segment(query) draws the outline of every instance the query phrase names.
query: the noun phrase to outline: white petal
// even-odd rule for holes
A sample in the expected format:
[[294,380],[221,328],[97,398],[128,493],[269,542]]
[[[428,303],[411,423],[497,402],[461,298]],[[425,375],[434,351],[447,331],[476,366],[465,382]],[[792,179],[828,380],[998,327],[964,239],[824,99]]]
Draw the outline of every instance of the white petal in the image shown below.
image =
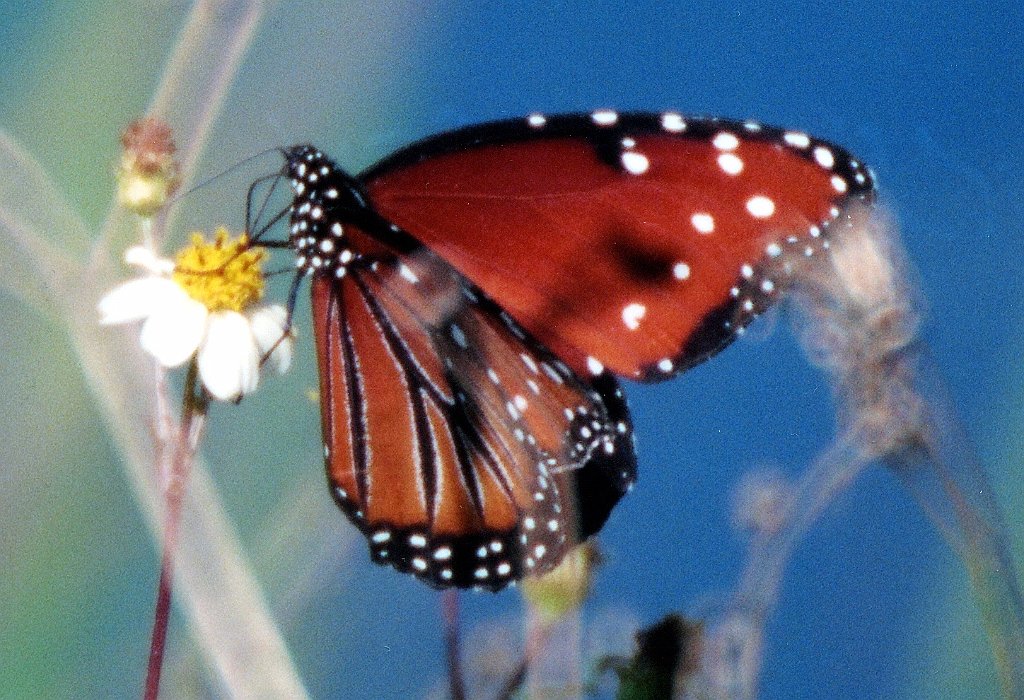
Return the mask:
[[152,312],[142,328],[140,342],[144,350],[153,356],[165,367],[175,367],[181,365],[194,354],[203,338],[209,314],[208,309],[201,303],[191,298],[181,288],[174,285],[178,293],[166,299]]
[[272,305],[259,308],[250,314],[250,322],[261,356],[272,350],[269,360],[281,374],[288,370],[292,359],[295,333],[294,328],[290,329],[288,335],[284,337],[284,330],[287,319],[287,311],[282,305]]
[[126,263],[138,266],[154,274],[170,274],[174,268],[174,262],[166,258],[159,257],[149,248],[142,246],[133,246],[126,250],[124,257]]
[[97,306],[101,324],[121,324],[146,318],[161,308],[186,294],[178,285],[168,279],[157,277],[145,277],[120,284],[101,298]]
[[248,320],[239,313],[232,311],[219,311],[210,315],[206,337],[198,354],[198,368],[203,383],[213,397],[225,401],[234,400],[255,390],[258,381],[260,352]]

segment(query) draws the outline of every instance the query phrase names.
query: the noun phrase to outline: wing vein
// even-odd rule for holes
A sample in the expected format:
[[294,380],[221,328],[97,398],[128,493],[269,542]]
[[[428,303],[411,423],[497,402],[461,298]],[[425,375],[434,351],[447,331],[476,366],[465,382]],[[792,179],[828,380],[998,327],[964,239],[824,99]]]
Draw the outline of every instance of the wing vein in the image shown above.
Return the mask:
[[349,417],[355,478],[359,496],[359,503],[366,506],[369,490],[369,479],[370,447],[367,434],[365,398],[363,392],[363,380],[347,317],[344,311],[344,302],[341,282],[337,282],[331,286],[331,302],[337,310],[338,331],[344,357],[343,366],[347,376],[346,386],[350,408]]
[[419,476],[422,482],[429,527],[433,527],[437,501],[441,495],[438,491],[438,462],[437,449],[432,437],[426,407],[423,402],[421,392],[428,392],[433,386],[421,376],[411,350],[402,335],[360,275],[356,273],[353,277],[368,308],[381,329],[382,335],[404,374],[408,388],[406,394],[413,413],[413,428],[420,465]]

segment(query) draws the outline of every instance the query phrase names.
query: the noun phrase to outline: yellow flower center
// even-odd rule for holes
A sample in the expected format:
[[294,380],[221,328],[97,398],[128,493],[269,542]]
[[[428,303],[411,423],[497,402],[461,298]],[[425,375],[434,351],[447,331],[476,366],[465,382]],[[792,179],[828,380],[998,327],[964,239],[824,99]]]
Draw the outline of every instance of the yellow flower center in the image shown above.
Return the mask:
[[247,233],[232,239],[226,229],[220,228],[215,233],[214,242],[207,242],[201,233],[192,233],[192,243],[177,254],[172,279],[192,297],[212,311],[226,310],[241,311],[261,298],[264,287],[262,264],[266,257],[266,250],[250,247]]

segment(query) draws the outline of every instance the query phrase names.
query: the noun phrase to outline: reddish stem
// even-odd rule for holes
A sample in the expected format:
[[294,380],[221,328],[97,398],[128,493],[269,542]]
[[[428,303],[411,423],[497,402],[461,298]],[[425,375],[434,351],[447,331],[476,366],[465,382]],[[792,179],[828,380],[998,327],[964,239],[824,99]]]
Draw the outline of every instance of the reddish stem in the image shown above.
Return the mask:
[[171,607],[173,576],[173,561],[176,548],[178,527],[180,520],[182,498],[180,489],[170,488],[167,495],[167,510],[165,518],[164,543],[154,618],[145,688],[145,700],[157,700]]
[[145,700],[157,700],[168,631],[173,588],[174,556],[177,546],[181,517],[184,491],[204,422],[208,399],[201,389],[197,394],[197,367],[193,360],[186,375],[182,420],[177,441],[170,447],[173,451],[170,473],[163,479],[166,510],[165,517],[163,549],[144,694]]

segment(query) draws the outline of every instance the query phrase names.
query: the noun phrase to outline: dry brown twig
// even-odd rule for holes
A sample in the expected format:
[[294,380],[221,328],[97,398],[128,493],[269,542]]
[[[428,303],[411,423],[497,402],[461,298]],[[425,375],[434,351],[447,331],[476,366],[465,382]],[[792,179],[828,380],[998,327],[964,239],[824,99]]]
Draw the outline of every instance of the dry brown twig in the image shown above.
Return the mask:
[[834,441],[800,477],[771,525],[755,532],[742,578],[721,615],[709,627],[700,673],[685,691],[685,697],[744,699],[756,697],[765,644],[764,629],[778,601],[784,571],[796,546],[826,508],[870,466],[879,463],[893,469],[932,518],[956,553],[965,561],[974,587],[977,603],[987,627],[1005,697],[1014,698],[1024,695],[1024,610],[1006,540],[1006,530],[985,475],[941,389],[918,332],[919,321],[910,274],[892,224],[882,212],[853,211],[851,228],[832,240],[830,254],[801,269],[795,293],[802,320],[802,337],[811,361],[827,372],[836,393],[839,431]]

